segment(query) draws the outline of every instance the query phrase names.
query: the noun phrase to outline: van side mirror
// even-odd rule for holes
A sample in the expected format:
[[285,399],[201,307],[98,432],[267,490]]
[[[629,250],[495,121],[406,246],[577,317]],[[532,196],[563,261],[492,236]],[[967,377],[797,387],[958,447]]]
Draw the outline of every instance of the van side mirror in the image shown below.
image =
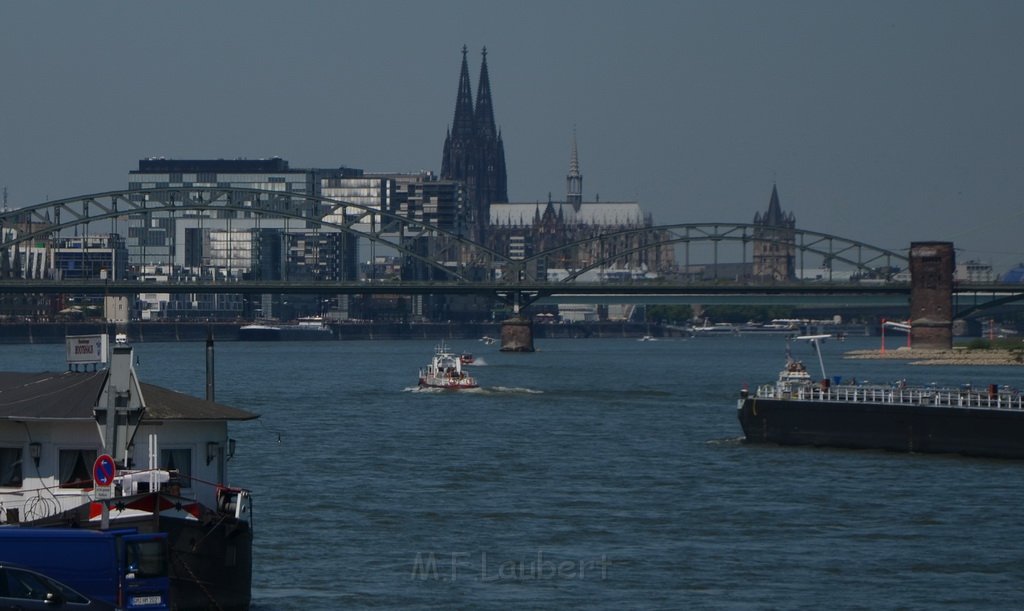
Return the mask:
[[66,601],[62,595],[58,592],[47,592],[44,602],[45,605],[60,606],[64,605]]

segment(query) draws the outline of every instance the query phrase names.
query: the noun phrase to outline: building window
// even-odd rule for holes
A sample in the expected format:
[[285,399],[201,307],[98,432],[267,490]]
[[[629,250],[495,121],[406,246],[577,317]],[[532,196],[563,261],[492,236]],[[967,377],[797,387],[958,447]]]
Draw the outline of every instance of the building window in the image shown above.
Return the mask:
[[22,487],[22,448],[0,448],[0,487]]
[[98,455],[95,450],[73,449],[59,451],[59,474],[60,488],[93,488],[92,469]]
[[160,459],[160,468],[169,471],[177,471],[179,480],[183,488],[191,488],[192,454],[191,449],[162,449]]

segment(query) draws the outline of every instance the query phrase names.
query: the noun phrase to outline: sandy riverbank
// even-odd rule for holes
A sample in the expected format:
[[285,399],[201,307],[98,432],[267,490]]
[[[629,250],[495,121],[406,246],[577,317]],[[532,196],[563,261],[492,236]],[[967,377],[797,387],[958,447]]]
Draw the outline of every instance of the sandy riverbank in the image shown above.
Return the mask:
[[844,353],[844,358],[853,359],[889,359],[907,361],[912,365],[1024,365],[1024,358],[1020,351],[998,350],[999,349],[981,350],[954,349],[950,350],[917,350],[904,347],[886,350],[883,354],[880,350],[855,350]]

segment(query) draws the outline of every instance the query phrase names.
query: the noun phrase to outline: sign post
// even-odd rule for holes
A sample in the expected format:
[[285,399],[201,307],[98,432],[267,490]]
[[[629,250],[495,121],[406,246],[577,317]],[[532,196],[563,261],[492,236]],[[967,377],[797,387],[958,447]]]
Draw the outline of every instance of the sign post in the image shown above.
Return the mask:
[[113,497],[113,484],[116,474],[116,466],[113,458],[107,454],[103,454],[98,457],[94,463],[93,468],[93,477],[95,498],[102,501],[101,529],[105,530],[109,528],[109,508],[106,501]]

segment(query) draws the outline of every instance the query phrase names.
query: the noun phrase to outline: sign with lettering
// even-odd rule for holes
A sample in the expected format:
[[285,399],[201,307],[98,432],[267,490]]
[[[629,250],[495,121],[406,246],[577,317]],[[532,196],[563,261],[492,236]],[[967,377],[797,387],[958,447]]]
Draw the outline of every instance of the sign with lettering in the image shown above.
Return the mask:
[[105,333],[104,334],[90,335],[66,336],[67,363],[72,364],[104,364],[108,363],[109,345],[109,338]]
[[108,487],[113,484],[116,473],[116,466],[113,458],[110,455],[104,454],[97,457],[93,467],[93,477],[95,487]]

